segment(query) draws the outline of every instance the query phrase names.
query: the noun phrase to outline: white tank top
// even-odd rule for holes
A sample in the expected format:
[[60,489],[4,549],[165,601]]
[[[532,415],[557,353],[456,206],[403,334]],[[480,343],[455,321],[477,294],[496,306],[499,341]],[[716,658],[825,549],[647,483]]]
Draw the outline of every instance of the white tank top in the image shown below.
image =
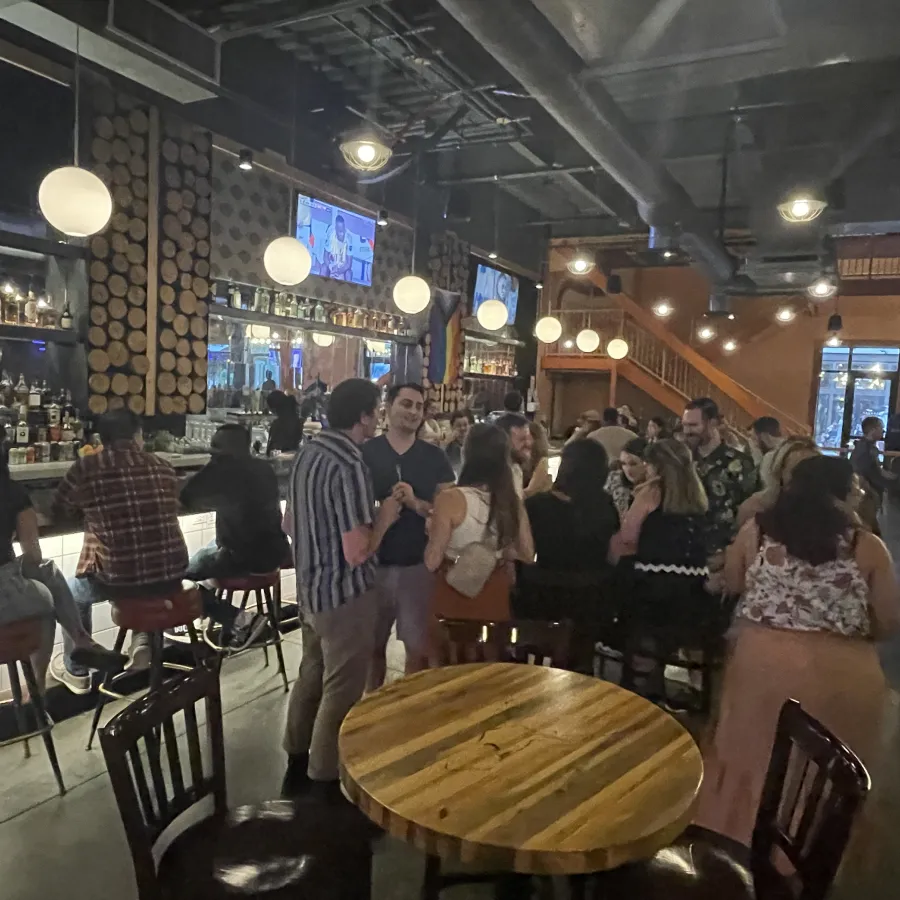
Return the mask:
[[487,492],[473,487],[462,487],[457,489],[465,496],[467,509],[463,522],[452,532],[445,556],[451,559],[456,559],[465,547],[473,543],[485,542],[497,547],[497,538],[496,529],[493,525],[488,531],[487,526],[490,514],[490,500]]

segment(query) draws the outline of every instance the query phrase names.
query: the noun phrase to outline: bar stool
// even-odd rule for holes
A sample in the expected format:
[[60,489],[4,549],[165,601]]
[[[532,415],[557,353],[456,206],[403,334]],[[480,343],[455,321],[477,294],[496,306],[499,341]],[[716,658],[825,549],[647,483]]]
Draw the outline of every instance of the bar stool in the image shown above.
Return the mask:
[[[163,634],[166,629],[182,626],[187,627],[195,662],[201,662],[205,652],[194,627],[194,620],[202,615],[202,602],[200,590],[193,582],[186,580],[168,593],[153,597],[120,598],[110,601],[112,622],[120,627],[113,649],[121,654],[128,631],[148,634],[151,654],[151,663],[149,673],[151,691],[162,686],[164,669],[188,672],[194,667],[163,661]],[[102,710],[108,698],[123,699],[124,695],[111,690],[110,684],[133,673],[126,671],[118,673],[107,672],[100,685],[87,745],[89,751],[99,725]]]
[[[0,746],[20,742],[24,743],[25,758],[31,758],[29,738],[41,735],[58,787],[60,796],[64,796],[66,792],[51,732],[53,724],[46,710],[44,697],[38,685],[36,676],[30,657],[40,646],[44,624],[42,618],[30,618],[0,626],[0,665],[5,664],[8,669],[13,700],[13,706],[19,733],[16,737],[2,742]],[[21,684],[19,680],[18,665],[22,670],[34,712],[36,729],[29,731],[26,719]]]
[[[282,647],[279,616],[280,609],[275,600],[275,591],[280,585],[280,570],[262,574],[253,574],[216,579],[211,582],[218,598],[232,604],[237,595],[241,595],[239,609],[244,612],[252,593],[254,597],[257,611],[266,616],[272,636],[262,645],[253,645],[250,649],[262,646],[265,652],[266,665],[268,665],[268,646],[274,646],[277,655],[279,671],[283,680],[285,693],[289,687]],[[213,644],[218,650],[224,649]]]

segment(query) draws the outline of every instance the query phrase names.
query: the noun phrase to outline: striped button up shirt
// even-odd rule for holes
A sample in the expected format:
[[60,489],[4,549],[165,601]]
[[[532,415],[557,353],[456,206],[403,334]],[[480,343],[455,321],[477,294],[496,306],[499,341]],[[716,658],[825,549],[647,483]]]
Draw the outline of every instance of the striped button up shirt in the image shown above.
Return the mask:
[[293,546],[298,592],[304,607],[314,614],[335,609],[373,588],[375,573],[374,560],[368,560],[360,566],[350,566],[343,553],[342,536],[360,526],[372,525],[374,518],[374,494],[369,470],[363,460],[360,447],[344,434],[332,429],[318,434],[299,450],[293,469],[290,494],[293,513]]

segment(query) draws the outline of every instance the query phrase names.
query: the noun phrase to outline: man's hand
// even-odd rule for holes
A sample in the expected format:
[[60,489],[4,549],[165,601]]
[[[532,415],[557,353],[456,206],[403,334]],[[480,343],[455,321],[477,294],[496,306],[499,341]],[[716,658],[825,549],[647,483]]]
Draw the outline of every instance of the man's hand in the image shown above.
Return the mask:
[[404,482],[398,482],[392,489],[392,496],[397,502],[410,509],[417,512],[417,500],[412,486]]
[[381,502],[378,514],[378,525],[385,530],[393,525],[399,519],[401,508],[401,502],[394,496],[390,496]]

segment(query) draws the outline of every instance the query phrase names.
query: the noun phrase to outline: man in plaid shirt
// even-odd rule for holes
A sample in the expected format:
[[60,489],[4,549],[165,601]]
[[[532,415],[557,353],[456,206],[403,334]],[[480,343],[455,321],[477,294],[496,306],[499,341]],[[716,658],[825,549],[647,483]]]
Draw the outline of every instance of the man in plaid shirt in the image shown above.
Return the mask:
[[[188,553],[178,520],[179,499],[177,476],[171,464],[144,450],[140,419],[127,410],[117,410],[101,418],[98,428],[104,448],[100,453],[79,459],[70,469],[57,491],[56,504],[64,513],[82,515],[84,523],[84,543],[74,579],[69,582],[86,631],[91,632],[92,604],[118,597],[156,596],[179,585],[188,565]],[[71,661],[72,643],[66,635],[63,654],[51,662],[51,675],[77,694],[90,691],[89,672]],[[129,667],[135,669],[149,667],[149,647],[146,635],[136,635],[131,646]]]

